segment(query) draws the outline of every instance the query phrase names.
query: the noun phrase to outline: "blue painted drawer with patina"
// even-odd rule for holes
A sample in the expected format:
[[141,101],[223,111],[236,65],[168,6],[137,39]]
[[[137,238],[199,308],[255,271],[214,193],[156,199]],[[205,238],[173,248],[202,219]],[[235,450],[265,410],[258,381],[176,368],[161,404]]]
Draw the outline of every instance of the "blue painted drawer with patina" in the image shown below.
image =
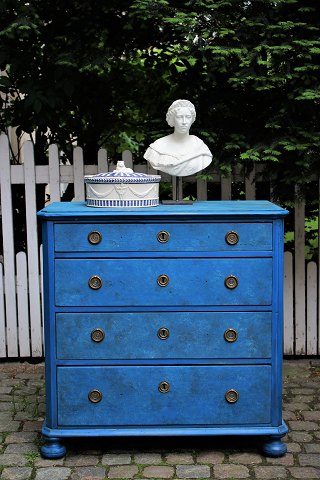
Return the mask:
[[131,224],[56,224],[54,229],[55,239],[55,248],[57,252],[89,252],[146,251],[157,252],[176,251],[180,252],[187,251],[256,251],[268,251],[272,250],[272,223],[184,223],[177,223],[147,224],[143,223]]
[[282,419],[281,392],[283,293],[283,218],[287,212],[273,203],[262,201],[216,202],[196,202],[192,205],[163,205],[153,208],[88,208],[84,203],[76,202],[49,205],[39,213],[43,226],[43,260],[46,369],[46,417],[42,431],[46,443],[41,448],[42,456],[49,458],[59,458],[65,454],[64,437],[160,436],[169,435],[179,436],[242,435],[260,436],[264,454],[271,456],[282,456],[287,450],[280,438],[288,431]]
[[271,338],[272,316],[271,312],[259,312],[180,312],[98,313],[57,313],[56,326],[57,358],[62,359],[153,359],[236,358],[271,358]]
[[170,425],[271,424],[271,366],[242,366],[158,366],[66,367],[60,367],[57,374],[58,388],[58,425],[92,425]]
[[155,306],[168,305],[271,305],[272,301],[273,273],[272,267],[273,263],[271,258],[220,258],[130,259],[56,259],[55,264],[55,298],[57,306],[88,306],[151,305]]

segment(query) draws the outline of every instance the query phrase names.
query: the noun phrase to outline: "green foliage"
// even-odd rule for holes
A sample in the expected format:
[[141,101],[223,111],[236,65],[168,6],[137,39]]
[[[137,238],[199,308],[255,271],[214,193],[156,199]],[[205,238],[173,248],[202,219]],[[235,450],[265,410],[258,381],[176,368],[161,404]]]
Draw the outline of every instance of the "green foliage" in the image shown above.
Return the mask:
[[320,174],[319,150],[320,144],[319,86],[320,22],[320,3],[316,0],[257,0],[253,2],[229,0],[187,0],[181,3],[174,0],[112,0],[107,2],[73,0],[69,2],[58,0],[51,4],[42,0],[2,0],[0,7],[0,67],[8,75],[0,77],[0,90],[6,100],[0,113],[0,125],[3,130],[9,125],[18,125],[18,133],[37,130],[40,157],[50,141],[58,142],[70,159],[73,140],[84,147],[86,160],[95,159],[98,147],[105,146],[113,157],[117,157],[120,150],[128,148],[134,152],[136,160],[140,160],[147,145],[156,138],[170,131],[165,124],[165,111],[175,98],[188,98],[196,104],[197,118],[192,131],[204,139],[214,154],[213,166],[226,175],[239,161],[247,172],[255,162],[267,163],[268,172],[276,186],[274,193],[282,199],[292,198],[292,185],[298,184],[302,194],[314,174]]

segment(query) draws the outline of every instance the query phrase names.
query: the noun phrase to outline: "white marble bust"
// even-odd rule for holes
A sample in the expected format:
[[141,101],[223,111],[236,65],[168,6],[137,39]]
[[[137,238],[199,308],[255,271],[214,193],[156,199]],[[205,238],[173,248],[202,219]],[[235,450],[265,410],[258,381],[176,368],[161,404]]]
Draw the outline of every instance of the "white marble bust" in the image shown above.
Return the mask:
[[196,136],[189,134],[190,128],[196,117],[196,113],[194,105],[189,100],[176,100],[169,108],[167,112],[166,118],[168,125],[175,128],[172,134],[160,138],[150,145],[146,151],[144,157],[154,169],[165,172],[174,176],[188,176],[200,171],[207,167],[212,162],[212,155],[208,147],[201,139]]

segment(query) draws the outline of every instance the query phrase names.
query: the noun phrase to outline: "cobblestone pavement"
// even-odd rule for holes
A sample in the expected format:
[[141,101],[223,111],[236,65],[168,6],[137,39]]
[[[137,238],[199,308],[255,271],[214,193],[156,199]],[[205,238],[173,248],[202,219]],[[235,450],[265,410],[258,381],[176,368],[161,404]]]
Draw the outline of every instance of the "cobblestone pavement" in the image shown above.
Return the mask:
[[92,480],[115,479],[227,479],[231,480],[244,479],[320,479],[320,360],[287,360],[284,364],[284,417],[289,427],[289,432],[285,439],[288,446],[287,456],[277,459],[266,458],[260,454],[260,438],[215,437],[191,437],[106,439],[108,438],[67,440],[67,457],[57,460],[44,460],[39,453],[41,442],[40,431],[45,412],[44,393],[44,364],[12,363],[0,363],[0,480]]

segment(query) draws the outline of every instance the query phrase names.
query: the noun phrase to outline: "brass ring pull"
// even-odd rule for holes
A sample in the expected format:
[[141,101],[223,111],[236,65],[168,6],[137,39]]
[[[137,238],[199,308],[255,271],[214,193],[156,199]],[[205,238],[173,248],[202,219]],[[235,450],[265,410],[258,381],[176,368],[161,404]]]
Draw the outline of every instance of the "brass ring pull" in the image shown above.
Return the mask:
[[238,337],[238,334],[236,330],[232,328],[228,328],[224,333],[224,338],[227,342],[232,343],[236,341]]
[[95,245],[99,244],[101,242],[102,238],[102,236],[100,232],[96,231],[91,231],[88,235],[88,240],[90,244]]
[[235,289],[238,285],[238,281],[237,277],[233,275],[230,275],[226,277],[224,282],[225,286],[229,289]]
[[169,241],[170,235],[168,231],[162,230],[164,231],[160,231],[157,235],[157,240],[161,243],[167,243]]
[[169,330],[165,327],[161,327],[158,331],[157,333],[158,337],[162,340],[166,340],[169,336],[170,334]]
[[96,290],[101,288],[102,284],[103,283],[101,278],[99,276],[95,275],[91,276],[88,282],[89,287],[92,289]]
[[103,341],[105,337],[105,331],[100,328],[95,328],[91,333],[91,338],[94,342],[98,343]]
[[168,393],[170,390],[170,386],[169,382],[165,381],[161,381],[158,386],[158,389],[160,393]]
[[239,239],[239,234],[236,232],[232,230],[225,235],[225,240],[228,245],[235,245],[238,243]]
[[90,402],[95,403],[99,403],[102,399],[102,394],[99,390],[95,389],[92,389],[88,394],[88,398]]
[[225,395],[225,398],[228,403],[235,403],[237,402],[239,398],[239,394],[236,390],[232,389],[231,389],[227,391]]
[[162,287],[164,287],[168,285],[169,283],[169,276],[165,274],[162,274],[158,276],[157,281],[158,285]]

